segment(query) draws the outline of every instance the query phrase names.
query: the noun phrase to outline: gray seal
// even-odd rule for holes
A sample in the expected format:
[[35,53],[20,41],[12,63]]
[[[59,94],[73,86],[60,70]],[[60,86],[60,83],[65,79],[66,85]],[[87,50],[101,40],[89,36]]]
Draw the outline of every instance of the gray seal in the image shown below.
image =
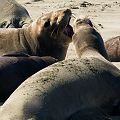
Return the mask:
[[17,51],[26,53],[30,55],[40,56],[50,56],[55,58],[59,60],[61,60],[65,59],[66,53],[70,42],[72,42],[72,37],[73,33],[72,28],[69,24],[71,16],[71,10],[69,9],[63,8],[65,9],[61,9],[54,12],[50,12],[46,14],[43,15],[36,20],[31,23],[27,28],[20,28],[16,29],[14,28],[4,29],[0,29],[0,54],[1,56],[4,52],[5,53],[13,51]]
[[14,0],[0,0],[0,28],[20,28],[29,26],[32,22],[32,20],[28,12],[24,7]]
[[[36,73],[23,82],[13,93],[7,100],[1,108],[0,111],[0,120],[5,119],[10,119],[15,120],[17,119],[22,120],[26,119],[43,120],[66,120],[70,118],[70,116],[83,109],[88,108],[99,107],[104,110],[108,113],[110,111],[109,107],[113,105],[114,101],[120,96],[120,71],[99,52],[102,46],[95,44],[98,46],[89,49],[89,44],[84,50],[85,54],[80,57],[82,58],[77,58],[65,60],[55,63],[47,67]],[[96,30],[88,24],[86,22],[84,27],[79,24],[79,17],[74,23],[76,27],[81,28],[76,31],[74,27],[75,33],[73,36],[73,41],[79,41],[80,46],[84,41],[84,43],[89,41],[97,43],[97,42],[103,40],[96,35]],[[83,34],[80,38],[81,33],[90,36],[83,39]],[[78,34],[79,40],[77,37]]]

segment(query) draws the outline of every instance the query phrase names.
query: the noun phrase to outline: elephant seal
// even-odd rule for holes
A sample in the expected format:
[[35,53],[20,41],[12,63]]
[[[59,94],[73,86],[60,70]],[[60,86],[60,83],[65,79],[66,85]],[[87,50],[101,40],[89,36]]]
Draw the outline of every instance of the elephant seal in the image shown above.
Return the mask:
[[[94,54],[91,54],[90,55],[90,56],[94,56],[95,58],[96,54],[95,54],[96,52],[97,49],[97,58],[98,56],[98,52],[100,56],[102,55],[103,57],[109,61],[110,61],[110,60],[105,49],[103,40],[100,34],[98,33],[100,32],[97,32],[96,28],[92,28],[94,27],[91,21],[86,17],[81,15],[78,19],[75,19],[78,21],[74,21],[75,23],[73,27],[74,28],[74,32],[77,34],[74,34],[73,41],[73,43],[75,47],[75,51],[77,56],[79,57],[84,56],[84,53],[86,57],[87,53],[89,56],[89,53],[91,53],[90,50],[93,52],[94,50],[95,52]],[[85,33],[86,31],[86,35]]]
[[105,47],[106,50],[109,57],[112,62],[120,62],[120,36],[118,36],[109,40],[104,43]]
[[[70,116],[83,109],[88,108],[99,107],[104,110],[108,113],[110,111],[109,107],[113,105],[114,101],[120,96],[120,71],[99,52],[102,46],[100,46],[102,42],[97,42],[102,40],[96,33],[95,29],[89,25],[84,23],[86,26],[80,26],[78,18],[75,23],[74,22],[75,26],[80,28],[80,30],[76,32],[76,28],[75,28],[75,33],[73,36],[73,41],[79,41],[80,46],[85,41],[89,43],[89,39],[92,43],[94,42],[100,44],[95,47],[89,49],[89,44],[85,49],[82,53],[86,51],[86,55],[80,57],[82,58],[77,58],[65,60],[55,63],[39,71],[24,81],[12,94],[3,105],[0,109],[0,120],[5,119],[10,119],[15,120],[17,119],[22,120],[26,119],[43,120],[66,120],[70,118]],[[90,37],[83,38],[83,35],[80,36],[81,33]],[[77,38],[77,33],[80,38]],[[93,42],[92,38],[95,40]]]
[[0,20],[0,28],[20,28],[29,26],[31,24],[32,20],[27,10],[17,2],[14,0],[0,0],[0,17],[1,15]]
[[7,53],[2,56],[0,56],[0,102],[4,102],[18,86],[25,80],[36,72],[58,61],[54,58],[47,56],[45,57],[31,56],[27,54],[21,53],[16,51],[12,51],[14,52]]
[[65,59],[66,53],[70,42],[72,42],[72,38],[73,32],[72,28],[69,24],[71,17],[71,10],[69,9],[63,8],[65,9],[56,10],[58,11],[48,13],[43,15],[39,18],[31,23],[27,28],[22,28],[14,29],[16,28],[6,29],[0,29],[0,55],[2,55],[4,53],[12,51],[18,51],[26,53],[30,55],[40,56],[51,56],[59,60],[61,60]]

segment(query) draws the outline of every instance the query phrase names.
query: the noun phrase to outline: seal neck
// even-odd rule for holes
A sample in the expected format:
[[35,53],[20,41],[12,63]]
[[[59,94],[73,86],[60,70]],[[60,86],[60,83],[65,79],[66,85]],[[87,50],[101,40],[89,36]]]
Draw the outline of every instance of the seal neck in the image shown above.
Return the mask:
[[[29,32],[27,32],[27,28],[22,28],[24,29],[20,29],[20,35],[21,33],[20,38],[21,36],[20,41],[20,43],[23,50],[25,52],[30,55],[34,55],[34,51],[32,49],[30,41],[32,41],[30,37]],[[33,44],[33,43],[32,42],[32,44]]]
[[101,36],[94,28],[90,27],[83,27],[85,26],[81,27],[79,31],[76,32],[73,36],[73,42],[75,46],[75,50],[78,57],[82,57],[83,55],[94,56],[100,56],[98,57],[103,56],[106,60],[110,61],[110,60],[105,49],[102,37]]

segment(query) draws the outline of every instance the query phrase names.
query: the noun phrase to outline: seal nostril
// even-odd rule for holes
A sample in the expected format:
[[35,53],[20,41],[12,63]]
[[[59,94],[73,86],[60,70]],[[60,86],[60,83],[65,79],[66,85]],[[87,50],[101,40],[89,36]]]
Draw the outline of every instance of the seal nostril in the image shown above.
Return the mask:
[[46,28],[50,26],[50,21],[46,21],[48,22],[45,22],[44,27],[46,27]]

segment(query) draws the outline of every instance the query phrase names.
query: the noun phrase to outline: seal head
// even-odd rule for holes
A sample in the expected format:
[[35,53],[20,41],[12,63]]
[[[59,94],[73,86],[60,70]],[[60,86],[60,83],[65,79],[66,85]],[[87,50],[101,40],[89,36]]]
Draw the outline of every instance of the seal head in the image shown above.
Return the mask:
[[61,9],[54,12],[52,12],[45,14],[32,23],[31,26],[29,26],[27,30],[29,31],[31,37],[35,43],[33,44],[29,44],[31,47],[35,55],[44,56],[51,56],[59,60],[61,60],[65,59],[66,53],[70,42],[72,42],[72,38],[73,32],[72,28],[69,23],[71,18],[71,14],[72,14],[70,9],[68,9],[64,8],[66,9]]

